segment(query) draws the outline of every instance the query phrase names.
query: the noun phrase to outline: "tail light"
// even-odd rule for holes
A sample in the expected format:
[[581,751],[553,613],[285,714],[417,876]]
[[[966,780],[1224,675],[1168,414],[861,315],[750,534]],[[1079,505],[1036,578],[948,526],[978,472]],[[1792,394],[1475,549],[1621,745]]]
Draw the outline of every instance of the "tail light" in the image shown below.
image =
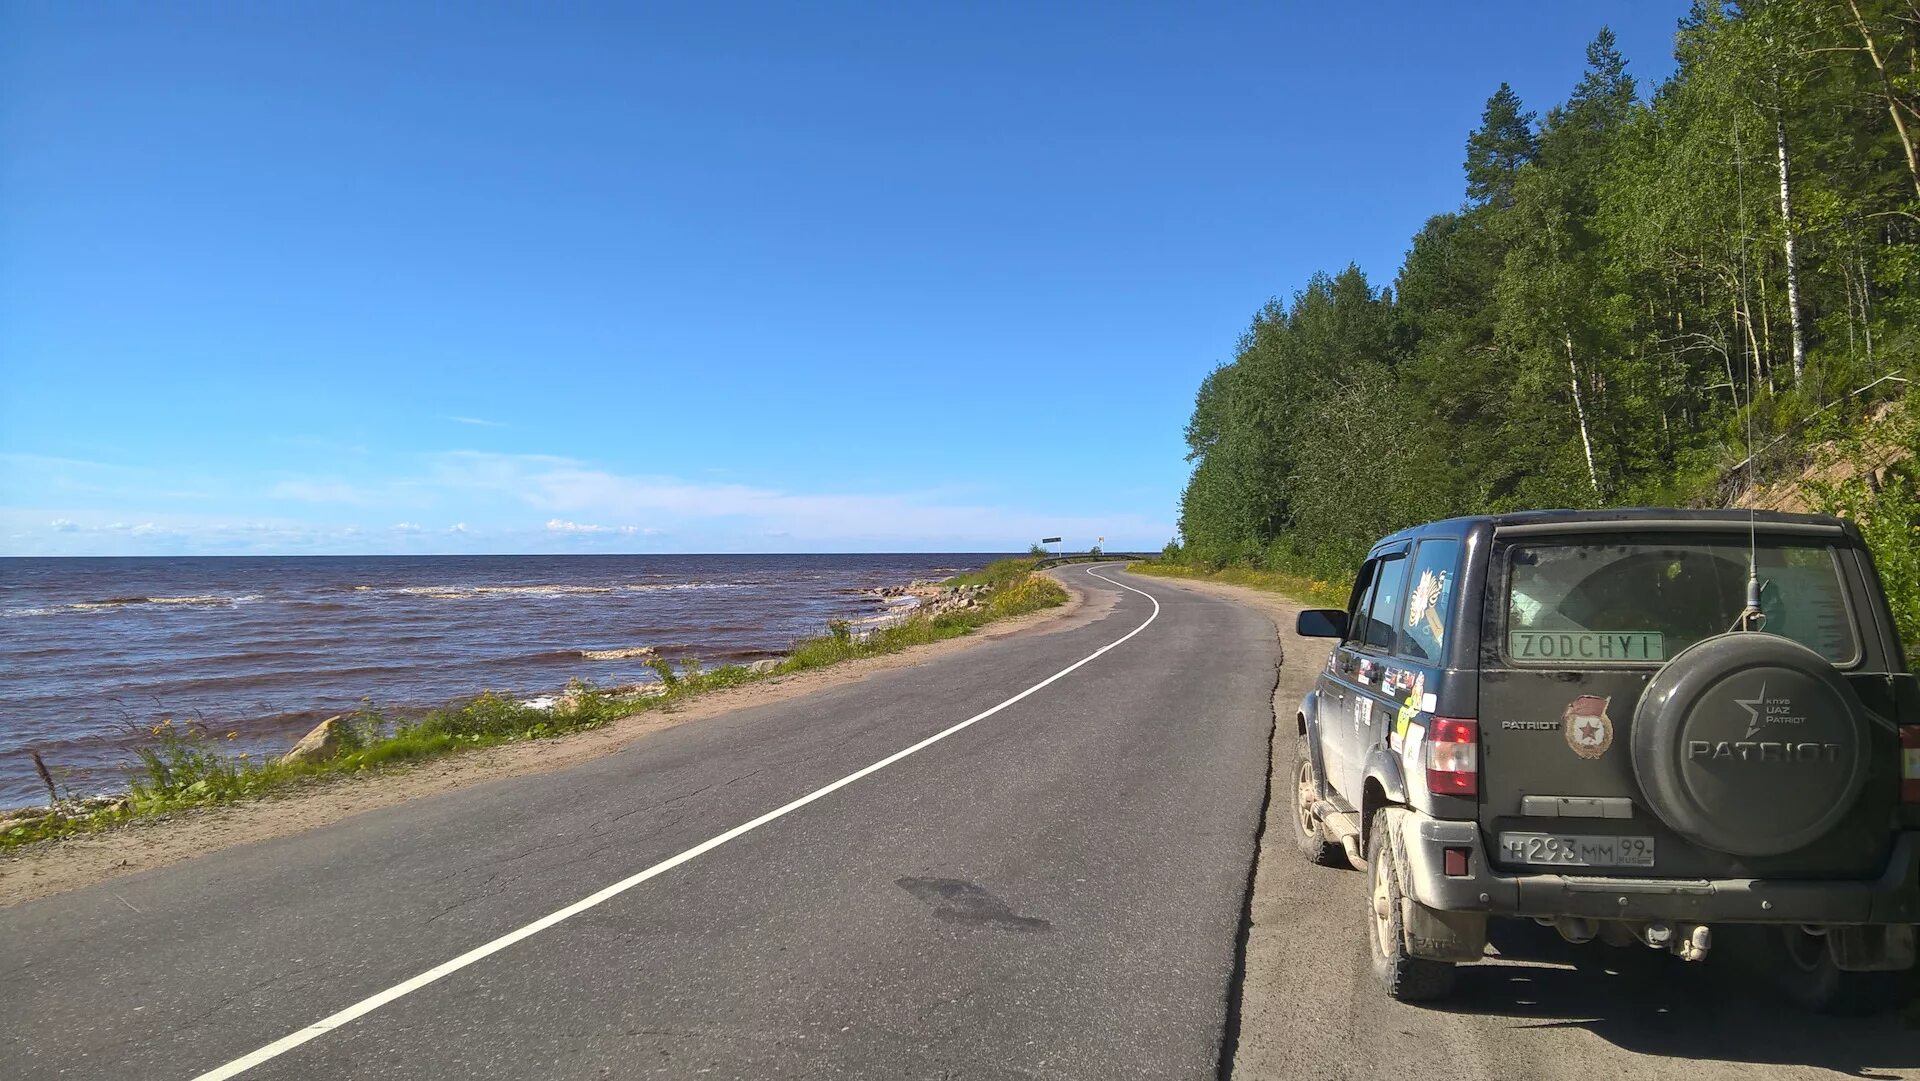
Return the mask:
[[[1473,797],[1478,796],[1478,728],[1476,720],[1436,717],[1428,723],[1424,746],[1426,773],[1429,791],[1434,794]],[[1909,768],[1911,772],[1914,752],[1909,751]]]
[[1900,730],[1903,761],[1902,800],[1908,803],[1920,804],[1920,725],[1902,725]]

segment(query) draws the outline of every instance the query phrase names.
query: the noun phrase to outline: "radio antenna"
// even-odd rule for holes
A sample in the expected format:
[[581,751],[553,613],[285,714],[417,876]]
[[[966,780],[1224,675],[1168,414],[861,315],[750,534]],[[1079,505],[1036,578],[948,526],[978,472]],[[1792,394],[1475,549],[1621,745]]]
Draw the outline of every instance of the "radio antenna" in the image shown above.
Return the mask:
[[[1764,627],[1766,617],[1761,604],[1763,586],[1757,574],[1757,540],[1756,505],[1758,497],[1755,469],[1755,448],[1753,431],[1755,399],[1754,370],[1760,359],[1756,353],[1745,366],[1746,400],[1744,426],[1747,452],[1745,462],[1747,478],[1746,500],[1749,517],[1749,574],[1746,586],[1745,606],[1735,623],[1735,630],[1758,631]],[[1747,210],[1744,197],[1743,145],[1740,137],[1739,120],[1736,115],[1734,137],[1734,162],[1736,174],[1736,200],[1739,218],[1739,267],[1742,299],[1746,295],[1747,263]],[[1736,326],[1735,342],[1739,340]]]

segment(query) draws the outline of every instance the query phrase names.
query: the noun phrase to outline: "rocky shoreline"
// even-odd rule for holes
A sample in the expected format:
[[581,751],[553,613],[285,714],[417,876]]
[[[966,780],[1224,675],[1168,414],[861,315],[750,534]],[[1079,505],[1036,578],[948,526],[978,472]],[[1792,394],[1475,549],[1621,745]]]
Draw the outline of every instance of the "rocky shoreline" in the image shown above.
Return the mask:
[[[829,626],[844,622],[849,636],[860,641],[878,630],[918,616],[932,618],[950,612],[978,608],[992,588],[986,584],[948,585],[939,581],[917,579],[907,583],[848,591],[855,595],[883,605],[885,610],[876,615],[829,622]],[[607,688],[608,692],[619,698],[642,699],[666,694],[670,688],[664,680],[651,680]],[[536,695],[519,702],[525,707],[550,710],[566,710],[577,698],[577,690]],[[589,660],[639,657],[662,659],[654,647],[634,647],[583,653]],[[784,655],[757,659],[742,666],[757,677],[772,673],[787,659]]]

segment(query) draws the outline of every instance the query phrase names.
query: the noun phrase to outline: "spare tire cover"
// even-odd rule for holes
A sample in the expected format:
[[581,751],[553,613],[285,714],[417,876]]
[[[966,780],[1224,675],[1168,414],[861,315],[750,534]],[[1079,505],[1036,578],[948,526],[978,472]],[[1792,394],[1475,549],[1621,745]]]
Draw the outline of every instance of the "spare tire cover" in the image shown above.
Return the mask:
[[1848,814],[1866,781],[1870,736],[1866,713],[1856,693],[1834,667],[1812,649],[1784,637],[1756,632],[1735,632],[1706,639],[1676,654],[1650,681],[1636,709],[1631,736],[1632,762],[1645,796],[1655,813],[1677,833],[1705,847],[1741,856],[1777,855],[1803,848],[1828,833]]

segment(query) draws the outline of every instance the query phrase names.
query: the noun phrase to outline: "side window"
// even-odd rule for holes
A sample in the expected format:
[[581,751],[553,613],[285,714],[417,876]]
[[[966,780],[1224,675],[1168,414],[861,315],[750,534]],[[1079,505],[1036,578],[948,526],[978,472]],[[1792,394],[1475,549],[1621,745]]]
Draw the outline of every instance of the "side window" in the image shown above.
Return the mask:
[[1348,631],[1342,645],[1353,646],[1361,644],[1364,638],[1368,611],[1372,593],[1375,571],[1379,561],[1370,559],[1363,566],[1357,578],[1350,603]]
[[1407,561],[1404,557],[1396,555],[1379,560],[1375,570],[1375,586],[1369,608],[1365,632],[1365,645],[1390,650],[1396,642],[1396,619],[1404,594]]
[[1402,629],[1400,654],[1423,662],[1436,663],[1441,659],[1455,591],[1460,542],[1453,540],[1431,540],[1421,543],[1411,571],[1412,584]]

